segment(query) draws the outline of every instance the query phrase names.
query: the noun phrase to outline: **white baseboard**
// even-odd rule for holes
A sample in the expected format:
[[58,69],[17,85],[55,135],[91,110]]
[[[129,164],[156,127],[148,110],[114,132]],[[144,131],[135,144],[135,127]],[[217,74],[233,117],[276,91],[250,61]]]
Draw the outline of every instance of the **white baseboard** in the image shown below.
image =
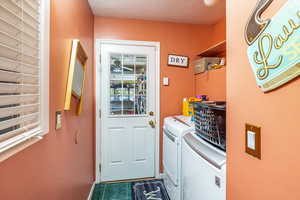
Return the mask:
[[95,182],[93,182],[92,186],[89,193],[87,200],[91,200],[92,198],[93,193],[95,186]]

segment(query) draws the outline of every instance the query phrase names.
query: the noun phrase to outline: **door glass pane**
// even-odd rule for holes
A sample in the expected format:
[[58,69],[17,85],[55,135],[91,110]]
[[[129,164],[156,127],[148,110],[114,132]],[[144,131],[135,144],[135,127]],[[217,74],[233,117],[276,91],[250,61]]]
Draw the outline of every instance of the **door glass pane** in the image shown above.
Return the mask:
[[146,108],[146,101],[147,83],[147,79],[146,75],[147,67],[147,57],[145,56],[136,56],[136,99],[136,113],[139,114],[145,114],[147,113]]
[[134,71],[135,60],[135,56],[133,55],[124,55],[123,62],[123,68],[124,74],[132,74],[136,73]]
[[135,104],[136,114],[146,114],[146,92],[147,90],[146,85],[147,87],[146,76],[141,74],[140,75],[136,75],[136,79],[135,96]]
[[110,113],[113,115],[118,115],[122,114],[122,81],[112,80],[110,82]]
[[122,55],[120,54],[112,54],[111,57],[110,61],[111,59],[110,66],[112,75],[113,74],[122,74]]
[[126,115],[133,115],[135,114],[134,109],[134,95],[135,81],[133,80],[124,80],[123,83],[123,114]]
[[147,112],[147,79],[146,75],[147,65],[147,56],[141,55],[116,54],[112,53],[110,57],[110,67],[111,71],[110,78],[110,111],[111,115],[145,115]]
[[136,56],[136,74],[146,74],[147,58],[146,56]]

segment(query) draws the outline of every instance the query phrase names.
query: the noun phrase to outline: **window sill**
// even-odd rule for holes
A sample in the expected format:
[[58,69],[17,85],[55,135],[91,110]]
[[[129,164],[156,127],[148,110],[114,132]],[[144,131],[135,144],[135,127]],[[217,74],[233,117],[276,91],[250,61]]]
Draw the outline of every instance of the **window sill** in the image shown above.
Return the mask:
[[34,144],[43,139],[43,137],[38,135],[33,137],[32,137],[16,145],[1,153],[0,154],[0,163],[5,160],[21,151],[30,146]]

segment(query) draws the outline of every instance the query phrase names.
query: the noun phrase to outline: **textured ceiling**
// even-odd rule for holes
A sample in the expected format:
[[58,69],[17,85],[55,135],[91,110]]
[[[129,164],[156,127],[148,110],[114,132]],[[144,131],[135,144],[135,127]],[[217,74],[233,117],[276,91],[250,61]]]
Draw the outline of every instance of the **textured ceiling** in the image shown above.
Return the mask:
[[216,5],[212,7],[208,7],[204,5],[203,0],[89,0],[89,2],[93,11],[96,16],[100,16],[113,17],[123,18],[142,19],[149,20],[166,21],[182,23],[203,24],[213,24],[225,16],[225,7],[226,3],[225,0],[220,0]]

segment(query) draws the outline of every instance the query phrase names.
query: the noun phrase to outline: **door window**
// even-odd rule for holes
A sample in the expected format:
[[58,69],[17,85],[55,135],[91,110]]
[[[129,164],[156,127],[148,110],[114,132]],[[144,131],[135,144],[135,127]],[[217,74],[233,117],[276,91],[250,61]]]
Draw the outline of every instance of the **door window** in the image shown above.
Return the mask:
[[147,112],[147,63],[147,56],[143,55],[117,54],[113,53],[110,56],[110,116],[121,116],[132,115],[136,116],[141,115],[145,115]]

